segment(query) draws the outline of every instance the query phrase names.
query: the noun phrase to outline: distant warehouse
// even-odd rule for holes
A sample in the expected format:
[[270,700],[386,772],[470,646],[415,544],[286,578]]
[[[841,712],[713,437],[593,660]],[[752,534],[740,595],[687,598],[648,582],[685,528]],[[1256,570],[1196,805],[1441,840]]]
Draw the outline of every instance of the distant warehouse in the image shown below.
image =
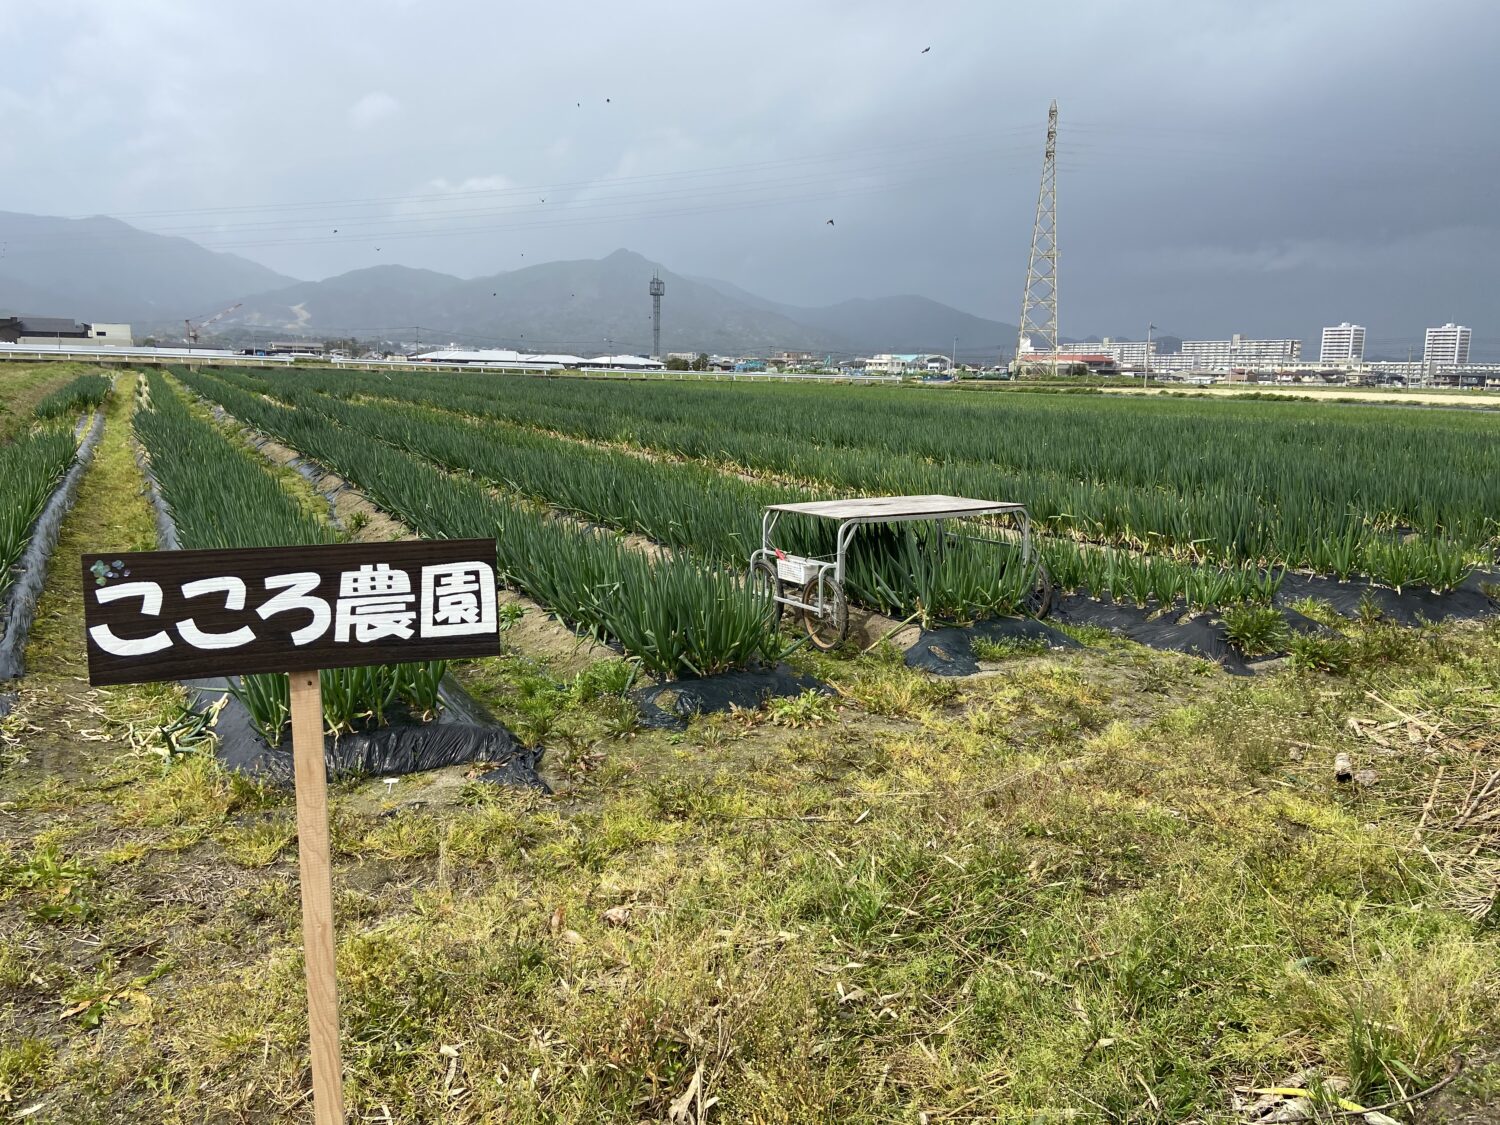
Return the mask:
[[79,323],[69,318],[26,316],[0,318],[0,342],[21,345],[37,345],[98,347],[102,346],[133,347],[130,325],[110,323]]
[[604,355],[591,358],[564,354],[535,354],[506,349],[474,349],[445,348],[410,357],[417,361],[444,364],[457,364],[518,370],[549,370],[554,368],[633,370],[661,370],[665,365],[661,360],[633,355]]

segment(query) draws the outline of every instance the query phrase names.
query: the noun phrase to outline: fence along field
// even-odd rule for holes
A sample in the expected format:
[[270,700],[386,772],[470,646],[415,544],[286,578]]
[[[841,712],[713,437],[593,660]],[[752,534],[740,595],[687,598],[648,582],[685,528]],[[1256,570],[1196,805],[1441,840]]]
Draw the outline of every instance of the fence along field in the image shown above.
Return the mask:
[[[858,492],[946,492],[1017,499],[1028,504],[1053,537],[1043,548],[1060,586],[1136,600],[1183,597],[1196,606],[1267,600],[1277,587],[1277,568],[1299,568],[1343,578],[1364,574],[1386,585],[1450,588],[1494,552],[1500,504],[1488,483],[1500,463],[1500,440],[1489,417],[1281,403],[1124,402],[1075,396],[1007,396],[1004,402],[883,391],[871,388],[633,384],[443,374],[389,377],[350,372],[218,372],[261,403],[265,393],[372,432],[386,440],[588,515],[692,550],[712,561],[743,559],[759,505],[779,499]],[[645,494],[662,509],[651,518],[580,504],[565,481],[606,470],[636,485],[615,487],[615,505]],[[556,434],[637,447],[675,459],[651,470],[628,466],[628,455],[574,470],[590,453]],[[861,601],[889,611],[910,603],[912,582],[894,594],[873,574],[853,587]],[[474,431],[466,453],[430,408],[500,425]],[[704,465],[748,471],[768,479],[750,484],[722,473],[704,490]],[[704,506],[725,506],[712,534],[689,531]],[[551,441],[554,466],[526,477],[518,462],[544,460]],[[956,609],[1004,609],[1008,598],[1000,594],[987,607],[948,597]]]

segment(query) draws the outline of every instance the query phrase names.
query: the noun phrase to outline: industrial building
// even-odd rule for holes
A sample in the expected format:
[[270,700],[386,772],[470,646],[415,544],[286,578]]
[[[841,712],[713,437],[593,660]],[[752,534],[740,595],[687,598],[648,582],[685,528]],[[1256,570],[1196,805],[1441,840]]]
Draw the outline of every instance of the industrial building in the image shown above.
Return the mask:
[[1457,325],[1450,322],[1439,327],[1426,329],[1423,361],[1425,365],[1444,364],[1467,364],[1469,360],[1471,333],[1470,327]]
[[1183,341],[1180,356],[1162,357],[1173,361],[1171,366],[1191,370],[1211,371],[1218,370],[1274,368],[1292,365],[1300,361],[1301,341],[1292,339],[1253,340],[1235,333],[1229,340],[1207,340]]
[[1101,342],[1076,345],[1073,350],[1107,358],[1120,370],[1141,370],[1145,368],[1148,355],[1152,358],[1152,368],[1156,367],[1157,346],[1155,342],[1115,340],[1106,336]]
[[864,364],[865,372],[897,375],[943,373],[951,368],[950,357],[941,354],[911,353],[904,354],[882,353],[870,357]]
[[508,349],[472,349],[445,348],[410,357],[415,361],[431,363],[497,367],[515,370],[550,370],[559,368],[582,369],[603,369],[662,370],[666,365],[659,360],[631,355],[608,355],[593,357],[582,357],[577,355],[524,353]]
[[79,323],[70,318],[27,316],[0,317],[0,343],[24,345],[70,345],[124,347],[133,347],[130,325],[114,323]]
[[1324,365],[1357,365],[1362,363],[1364,358],[1366,330],[1364,326],[1344,322],[1338,325],[1323,328],[1319,362]]

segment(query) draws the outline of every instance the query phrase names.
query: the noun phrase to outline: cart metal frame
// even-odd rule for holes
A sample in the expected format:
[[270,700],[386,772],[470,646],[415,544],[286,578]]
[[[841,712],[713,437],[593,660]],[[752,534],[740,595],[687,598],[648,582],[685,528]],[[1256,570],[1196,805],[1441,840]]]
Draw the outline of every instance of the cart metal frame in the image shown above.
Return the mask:
[[[1023,563],[1032,562],[1031,520],[1024,504],[941,495],[911,495],[861,498],[772,505],[763,510],[762,544],[750,557],[750,572],[753,577],[762,564],[773,569],[777,577],[771,596],[777,604],[808,613],[821,620],[830,615],[841,597],[846,573],[847,552],[857,530],[863,525],[911,522],[932,522],[992,515],[1010,515],[1018,522]],[[776,549],[771,538],[781,516],[786,513],[838,521],[835,556],[804,557]],[[811,602],[781,593],[783,582],[801,593],[816,579],[816,600]],[[1002,543],[1008,540],[981,536],[964,536],[975,541]]]

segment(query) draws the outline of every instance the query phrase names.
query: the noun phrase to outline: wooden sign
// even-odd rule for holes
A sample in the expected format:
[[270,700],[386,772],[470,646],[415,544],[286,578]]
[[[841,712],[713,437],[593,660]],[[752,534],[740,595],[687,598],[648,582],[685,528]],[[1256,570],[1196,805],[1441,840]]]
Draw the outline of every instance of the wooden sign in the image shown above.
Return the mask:
[[499,652],[494,541],[490,540],[441,540],[372,544],[85,555],[82,559],[89,677],[92,684],[103,685],[495,655]]
[[317,1125],[344,1123],[329,832],[319,669],[493,655],[499,654],[494,540],[442,540],[260,549],[176,551],[83,556],[86,643],[91,684],[104,685],[267,672],[289,672],[291,718],[314,1114]]

